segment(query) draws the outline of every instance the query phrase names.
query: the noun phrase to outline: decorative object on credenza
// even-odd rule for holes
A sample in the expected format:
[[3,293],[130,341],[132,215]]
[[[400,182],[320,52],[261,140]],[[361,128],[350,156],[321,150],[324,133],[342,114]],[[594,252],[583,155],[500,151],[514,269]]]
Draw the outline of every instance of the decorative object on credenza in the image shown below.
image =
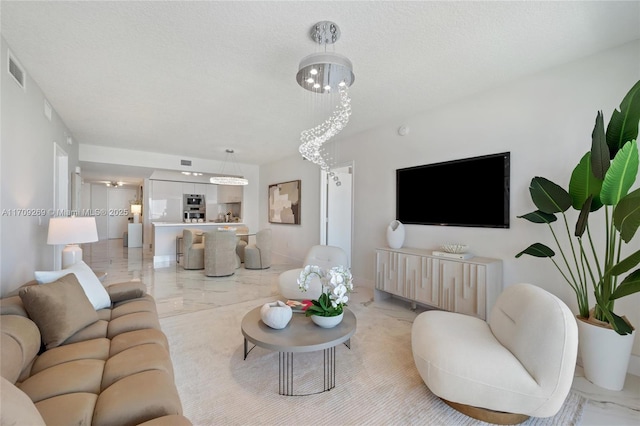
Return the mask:
[[[248,180],[242,177],[238,166],[234,159],[234,149],[226,149],[225,151],[226,153],[224,162],[222,166],[220,174],[210,178],[210,183],[214,184],[223,185],[232,185],[236,186],[241,185],[248,185]],[[231,163],[232,172],[238,174],[233,174],[225,173],[225,169],[227,162]]]
[[300,216],[301,210],[300,206],[301,194],[301,180],[292,181],[269,185],[268,190],[268,202],[269,212],[268,217],[270,223],[295,224],[300,225]]
[[[353,290],[352,274],[348,268],[342,265],[326,270],[316,265],[306,265],[301,272],[298,279],[298,283],[300,290],[304,291],[308,290],[310,284],[314,277],[318,277],[322,284],[322,292],[317,300],[311,300],[311,305],[305,310],[305,316],[312,316],[312,321],[321,327],[326,328],[330,328],[339,324],[343,316],[343,309],[346,305],[348,300],[347,294]],[[324,317],[337,317],[333,320],[322,320],[314,319],[315,316]]]
[[328,172],[339,187],[340,182],[338,177],[330,171],[332,160],[323,146],[327,141],[336,135],[348,124],[351,113],[351,100],[348,93],[348,89],[355,80],[351,61],[344,56],[326,50],[327,45],[335,43],[340,37],[340,30],[336,23],[328,21],[321,21],[312,27],[310,33],[311,38],[317,45],[325,47],[323,51],[311,54],[301,60],[296,78],[299,85],[305,89],[320,97],[317,103],[321,105],[327,103],[326,98],[333,94],[338,94],[339,98],[333,113],[319,125],[301,132],[301,143],[299,150],[304,158],[320,166],[323,171]]
[[62,269],[66,268],[82,260],[82,250],[78,244],[98,241],[98,237],[95,217],[80,217],[73,216],[69,217],[52,217],[49,222],[47,244],[54,245],[66,245],[62,252]]
[[[585,154],[573,170],[567,191],[544,177],[533,177],[529,189],[532,200],[538,210],[519,217],[534,223],[545,224],[549,227],[561,256],[559,261],[554,260],[555,252],[544,244],[536,243],[517,254],[516,259],[525,254],[542,258],[550,258],[564,279],[575,292],[579,312],[577,317],[580,327],[579,345],[586,378],[599,386],[612,390],[621,390],[624,386],[634,335],[634,328],[625,317],[614,313],[614,303],[618,299],[640,291],[640,269],[633,270],[640,262],[640,250],[630,245],[640,226],[640,188],[629,193],[637,178],[639,163],[637,137],[640,118],[640,80],[633,85],[620,104],[620,109],[613,112],[605,132],[603,113],[598,111],[592,133],[591,150]],[[617,356],[612,344],[601,341],[592,345],[586,344],[589,338],[584,329],[603,326],[627,350]],[[565,238],[559,238],[552,225],[557,219],[556,214],[561,214],[564,223],[558,230],[566,230]],[[575,227],[571,229],[566,212],[572,207],[579,212]],[[590,310],[588,286],[594,291],[595,307]],[[589,226],[590,219],[595,217],[594,222]]]
[[393,220],[387,227],[386,234],[387,242],[390,248],[396,249],[401,248],[404,242],[405,236],[405,230],[404,226],[401,222],[397,220]]
[[446,243],[448,244],[443,244],[442,248],[445,252],[449,253],[460,254],[466,253],[468,249],[468,246],[464,244],[456,243]]
[[275,329],[282,329],[286,327],[292,318],[292,308],[280,300],[272,303],[267,303],[262,306],[260,310],[261,319],[268,327]]

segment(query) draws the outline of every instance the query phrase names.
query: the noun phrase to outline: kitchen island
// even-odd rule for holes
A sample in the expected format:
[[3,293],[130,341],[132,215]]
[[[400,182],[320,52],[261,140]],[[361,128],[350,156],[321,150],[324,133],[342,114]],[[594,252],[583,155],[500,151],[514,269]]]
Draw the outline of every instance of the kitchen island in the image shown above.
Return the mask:
[[219,228],[228,227],[234,227],[247,226],[241,222],[203,222],[195,223],[173,222],[152,222],[153,234],[152,248],[153,246],[153,257],[154,267],[159,266],[169,266],[171,262],[176,262],[176,246],[177,237],[182,237],[184,229],[200,229],[206,232]]

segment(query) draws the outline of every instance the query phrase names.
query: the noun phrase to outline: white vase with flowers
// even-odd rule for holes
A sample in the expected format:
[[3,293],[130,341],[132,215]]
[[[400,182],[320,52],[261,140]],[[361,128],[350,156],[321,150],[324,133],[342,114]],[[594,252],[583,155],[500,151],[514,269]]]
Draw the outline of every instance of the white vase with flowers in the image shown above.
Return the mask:
[[301,271],[298,281],[299,288],[303,291],[308,291],[309,284],[314,277],[318,277],[322,284],[322,292],[317,300],[312,300],[305,312],[306,317],[311,317],[312,321],[321,327],[328,328],[334,327],[341,321],[343,314],[343,308],[347,305],[348,295],[353,289],[353,283],[351,271],[346,266],[337,266],[327,270],[315,265],[308,265]]

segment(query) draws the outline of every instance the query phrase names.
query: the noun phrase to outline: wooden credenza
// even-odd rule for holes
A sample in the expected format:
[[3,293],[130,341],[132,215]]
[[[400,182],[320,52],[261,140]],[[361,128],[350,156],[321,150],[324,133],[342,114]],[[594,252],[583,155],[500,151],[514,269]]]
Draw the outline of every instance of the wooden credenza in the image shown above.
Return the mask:
[[385,298],[394,295],[412,302],[412,306],[418,303],[446,310],[475,316],[486,320],[489,313],[502,289],[502,261],[498,259],[475,257],[468,259],[457,259],[432,255],[432,250],[409,248],[392,249],[379,247],[376,251],[375,298]]

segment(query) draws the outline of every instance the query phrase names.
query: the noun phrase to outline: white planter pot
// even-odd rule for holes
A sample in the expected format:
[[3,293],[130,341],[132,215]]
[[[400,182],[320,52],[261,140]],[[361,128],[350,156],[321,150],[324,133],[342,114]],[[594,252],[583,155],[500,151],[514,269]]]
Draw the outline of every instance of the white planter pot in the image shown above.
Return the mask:
[[271,303],[267,303],[263,305],[260,311],[262,321],[268,326],[275,329],[281,329],[287,326],[292,317],[292,308],[281,301]]
[[332,328],[338,325],[342,321],[343,317],[343,312],[340,315],[329,317],[314,315],[311,316],[312,321],[317,325],[323,328]]
[[405,236],[405,230],[404,226],[401,222],[397,220],[393,220],[387,227],[386,235],[388,244],[390,248],[396,249],[401,248],[404,242]]
[[579,336],[579,353],[581,357],[585,376],[591,382],[603,388],[616,391],[623,390],[635,335],[635,331],[631,334],[623,336],[611,329],[591,324],[577,317]]

